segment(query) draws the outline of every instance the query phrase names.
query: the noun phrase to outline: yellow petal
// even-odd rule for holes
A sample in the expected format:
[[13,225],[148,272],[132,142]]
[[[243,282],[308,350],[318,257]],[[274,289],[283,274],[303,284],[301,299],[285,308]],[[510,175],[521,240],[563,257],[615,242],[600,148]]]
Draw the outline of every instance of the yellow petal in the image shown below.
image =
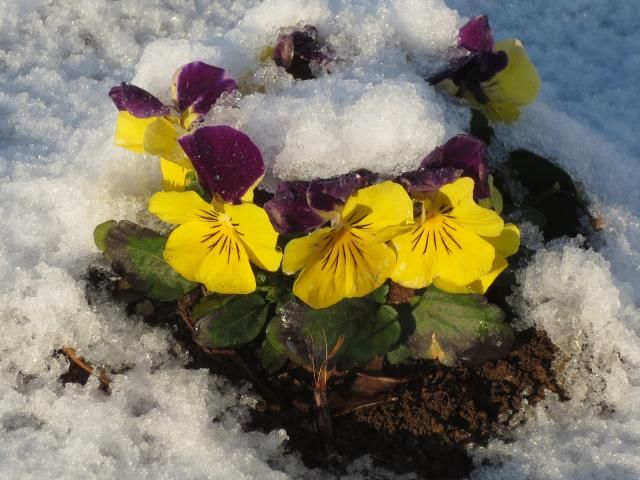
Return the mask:
[[498,73],[482,87],[484,92],[489,98],[491,103],[507,103],[519,106],[528,105],[536,99],[540,88],[540,80],[537,70],[530,60],[521,42],[516,39],[507,39],[495,43],[495,50],[507,52],[508,60],[507,67]]
[[231,229],[217,228],[206,222],[193,221],[184,224],[175,229],[168,238],[164,253],[164,257],[171,267],[187,279],[196,282],[203,283],[207,289],[213,292],[232,294],[243,294],[252,292],[256,289],[255,278],[250,265],[248,256],[243,247],[234,237]]
[[452,218],[456,223],[469,229],[476,234],[488,237],[496,237],[501,234],[504,227],[504,223],[500,216],[494,211],[489,209],[483,208],[476,204],[473,198],[474,183],[472,179],[467,177],[462,177],[451,183],[444,186],[437,192],[432,209]]
[[364,188],[359,190],[347,200],[342,212],[345,223],[372,233],[387,227],[413,221],[413,202],[401,185],[390,181],[385,182]]
[[334,304],[345,298],[361,297],[371,292],[383,284],[393,271],[396,263],[396,255],[390,247],[383,243],[378,243],[366,245],[358,240],[358,235],[354,236],[351,230],[347,228],[331,234],[330,240],[325,247],[315,253],[298,277],[293,288],[294,294],[313,308],[325,308]]
[[437,277],[459,286],[466,285],[478,279],[490,271],[495,257],[495,248],[468,228],[442,215],[431,219],[407,234],[395,238],[391,241],[398,255],[396,268],[391,278],[397,283],[409,288],[422,288],[427,286]]
[[486,240],[493,245],[497,253],[504,257],[508,257],[517,253],[520,245],[520,232],[517,226],[513,224],[505,224],[503,232],[497,237],[487,237]]
[[151,196],[149,203],[149,211],[160,218],[164,222],[172,224],[181,224],[192,221],[217,216],[213,209],[212,205],[203,200],[198,194],[192,191],[185,192],[159,192]]
[[163,181],[163,190],[167,192],[172,191],[181,192],[185,190],[186,184],[186,177],[189,172],[194,171],[183,167],[174,162],[169,161],[161,157],[160,162],[161,170]]
[[146,152],[157,155],[170,161],[175,162],[184,167],[193,169],[193,166],[180,145],[177,140],[181,136],[187,132],[177,123],[178,119],[169,119],[165,117],[159,117],[149,124],[144,133],[143,145]]
[[145,131],[149,125],[155,121],[158,117],[144,118],[139,118],[135,117],[126,111],[121,111],[118,115],[116,123],[115,136],[115,144],[138,153],[144,153],[144,137]]
[[231,222],[239,236],[239,240],[245,248],[251,261],[260,268],[270,271],[275,271],[279,268],[282,258],[282,253],[276,247],[278,234],[273,227],[266,212],[261,208],[253,204],[246,203],[238,205],[225,205],[225,213],[231,218]]
[[456,285],[447,281],[442,278],[436,278],[433,283],[438,289],[451,293],[458,293],[467,294],[469,293],[484,294],[502,271],[503,271],[507,268],[508,264],[504,257],[497,254],[490,272],[471,283],[467,285],[461,286]]
[[285,247],[282,268],[283,273],[290,275],[294,274],[300,270],[308,263],[309,259],[321,249],[324,248],[330,239],[330,234],[333,230],[329,227],[323,227],[303,237],[297,238],[289,241]]
[[504,102],[490,102],[479,106],[484,112],[489,120],[500,122],[514,122],[520,118],[520,110],[512,104]]

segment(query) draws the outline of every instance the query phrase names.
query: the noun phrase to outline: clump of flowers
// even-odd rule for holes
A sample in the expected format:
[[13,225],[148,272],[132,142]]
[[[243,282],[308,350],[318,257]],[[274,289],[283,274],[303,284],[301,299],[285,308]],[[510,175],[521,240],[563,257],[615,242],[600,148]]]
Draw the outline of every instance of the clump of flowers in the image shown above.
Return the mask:
[[[500,309],[482,297],[508,265],[507,258],[519,252],[519,228],[501,218],[503,200],[490,175],[487,145],[471,134],[457,135],[425,155],[415,168],[390,179],[363,169],[330,178],[279,182],[273,193],[253,197],[266,172],[261,150],[244,132],[226,125],[207,125],[205,116],[224,95],[238,87],[222,68],[195,61],[178,69],[171,83],[171,100],[166,103],[139,87],[124,82],[108,92],[119,112],[116,122],[115,143],[131,151],[160,156],[164,187],[150,197],[148,210],[167,225],[168,235],[130,222],[106,222],[95,229],[95,242],[117,273],[140,295],[168,302],[196,297],[197,303],[185,311],[196,342],[211,351],[256,344],[265,370],[275,372],[288,361],[303,365],[324,379],[314,388],[326,388],[328,371],[362,367],[378,356],[395,363],[436,358],[444,364],[475,364],[505,354],[514,336]],[[449,68],[429,80],[485,112],[490,120],[516,120],[519,106],[532,102],[537,93],[540,79],[518,40],[494,43],[486,17],[476,17],[461,29],[458,47],[466,53]],[[280,34],[269,56],[299,79],[312,79],[312,66],[326,61],[315,26]]]

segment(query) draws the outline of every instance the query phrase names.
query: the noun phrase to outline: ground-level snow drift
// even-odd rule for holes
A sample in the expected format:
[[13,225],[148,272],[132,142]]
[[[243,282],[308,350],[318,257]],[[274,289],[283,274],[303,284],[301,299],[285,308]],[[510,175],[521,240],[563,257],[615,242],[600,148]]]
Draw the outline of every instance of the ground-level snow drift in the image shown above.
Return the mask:
[[[464,19],[440,0],[187,1],[87,2],[0,0],[0,219],[0,316],[4,325],[0,343],[0,478],[313,478],[322,474],[306,470],[295,457],[281,455],[285,432],[243,433],[239,423],[252,402],[251,392],[239,390],[201,371],[185,371],[186,353],[177,351],[169,331],[146,326],[107,301],[89,307],[85,299],[83,273],[97,257],[90,236],[94,225],[109,218],[133,218],[160,183],[156,160],[115,149],[111,139],[116,114],[105,93],[121,80],[131,80],[163,96],[174,68],[196,58],[227,68],[237,78],[263,87],[264,92],[241,97],[239,110],[213,112],[211,122],[227,122],[247,132],[263,150],[270,174],[286,179],[327,174],[363,167],[392,174],[416,163],[431,149],[465,127],[469,114],[428,87],[420,77],[441,66]],[[471,16],[489,11],[497,38],[517,34],[534,45],[530,52],[543,77],[543,103],[528,109],[519,124],[497,129],[507,145],[525,146],[556,159],[581,182],[605,221],[605,228],[593,242],[598,251],[581,249],[578,240],[558,241],[541,249],[530,266],[520,273],[520,287],[513,297],[521,325],[540,324],[572,358],[566,371],[573,400],[563,404],[553,398],[523,413],[527,420],[508,443],[499,440],[474,451],[475,459],[492,463],[475,471],[474,478],[629,479],[640,477],[640,338],[640,288],[635,281],[640,269],[640,199],[633,177],[640,164],[630,153],[639,144],[626,130],[637,120],[638,99],[632,95],[640,65],[632,44],[640,14],[621,2],[545,2],[533,9],[512,1],[504,13],[487,2],[458,0],[448,3]],[[286,75],[258,64],[260,50],[273,41],[278,28],[302,22],[315,24],[342,61],[331,75],[313,81],[293,83]],[[114,377],[111,396],[104,396],[91,382],[85,387],[57,382],[67,362],[51,353],[68,344],[96,362],[129,369]],[[592,58],[628,72],[616,81],[617,95],[611,94],[611,68],[580,70]],[[367,461],[354,466],[354,476],[373,476]],[[572,59],[570,76],[556,73],[567,71],[566,58]],[[564,18],[576,18],[575,28],[565,26]],[[611,49],[611,37],[622,43]]]

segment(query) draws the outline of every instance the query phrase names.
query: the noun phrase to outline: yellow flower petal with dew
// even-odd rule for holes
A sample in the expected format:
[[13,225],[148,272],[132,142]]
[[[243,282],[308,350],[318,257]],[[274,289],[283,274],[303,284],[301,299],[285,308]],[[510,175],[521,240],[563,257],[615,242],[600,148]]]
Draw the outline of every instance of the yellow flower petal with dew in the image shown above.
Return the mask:
[[137,153],[144,153],[144,137],[147,127],[157,119],[157,117],[145,118],[139,118],[135,117],[126,111],[120,111],[117,118],[114,138],[115,144],[122,147]]
[[201,220],[214,210],[211,205],[204,200],[195,192],[191,191],[186,192],[159,192],[151,196],[149,203],[149,211],[160,218],[164,222],[172,224],[182,224],[187,222]]
[[282,258],[282,253],[274,247],[277,242],[278,234],[274,229],[265,210],[253,204],[246,203],[238,205],[225,205],[225,213],[230,216],[240,241],[244,246],[252,263],[265,270],[271,271],[275,271],[279,268]]
[[144,151],[151,154],[157,155],[170,161],[175,162],[183,167],[193,169],[193,166],[178,142],[178,138],[187,133],[179,124],[179,119],[172,117],[158,117],[146,127],[143,141]]
[[172,191],[181,192],[185,190],[187,181],[186,180],[187,175],[193,170],[188,169],[181,166],[174,162],[161,158],[160,163],[163,182],[163,190],[166,192]]

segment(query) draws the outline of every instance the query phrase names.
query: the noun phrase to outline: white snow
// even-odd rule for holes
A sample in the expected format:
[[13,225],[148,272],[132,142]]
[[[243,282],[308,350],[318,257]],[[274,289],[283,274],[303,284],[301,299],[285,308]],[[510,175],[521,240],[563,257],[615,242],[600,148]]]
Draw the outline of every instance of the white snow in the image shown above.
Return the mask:
[[[177,350],[169,331],[144,325],[107,301],[88,306],[84,293],[86,267],[99,257],[91,241],[93,225],[110,218],[133,218],[160,183],[155,159],[126,152],[111,145],[115,111],[106,94],[111,85],[130,80],[165,98],[173,70],[183,62],[199,59],[227,68],[245,87],[237,109],[215,109],[208,121],[229,123],[247,132],[262,149],[272,178],[309,178],[365,167],[391,175],[416,164],[430,149],[464,128],[469,118],[465,109],[432,90],[420,77],[442,65],[466,16],[489,12],[496,38],[521,37],[543,79],[541,102],[527,109],[520,123],[496,129],[509,146],[525,146],[556,159],[581,182],[606,224],[593,241],[596,251],[581,248],[579,240],[560,240],[540,249],[531,265],[520,273],[521,286],[512,298],[522,326],[541,325],[569,357],[565,373],[572,400],[562,403],[554,397],[522,413],[527,423],[514,429],[510,442],[496,441],[473,451],[476,461],[488,461],[472,474],[476,479],[634,479],[640,477],[640,289],[640,194],[637,188],[639,103],[636,82],[639,73],[640,9],[634,3],[599,0],[525,1],[442,0],[216,0],[112,2],[48,0],[0,1],[0,279],[0,478],[42,479],[173,478],[312,478],[324,475],[307,470],[295,456],[282,456],[284,432],[244,433],[240,422],[250,407],[253,394],[200,371],[185,370],[186,354]],[[311,22],[341,60],[330,74],[313,81],[293,82],[281,69],[259,63],[260,50],[273,41],[280,27]],[[95,378],[84,387],[57,382],[68,364],[52,352],[67,344],[96,363],[129,370],[114,376],[111,396],[98,392]],[[354,465],[352,475],[366,478],[378,473],[366,459]],[[528,245],[541,245],[534,228],[527,228]]]

